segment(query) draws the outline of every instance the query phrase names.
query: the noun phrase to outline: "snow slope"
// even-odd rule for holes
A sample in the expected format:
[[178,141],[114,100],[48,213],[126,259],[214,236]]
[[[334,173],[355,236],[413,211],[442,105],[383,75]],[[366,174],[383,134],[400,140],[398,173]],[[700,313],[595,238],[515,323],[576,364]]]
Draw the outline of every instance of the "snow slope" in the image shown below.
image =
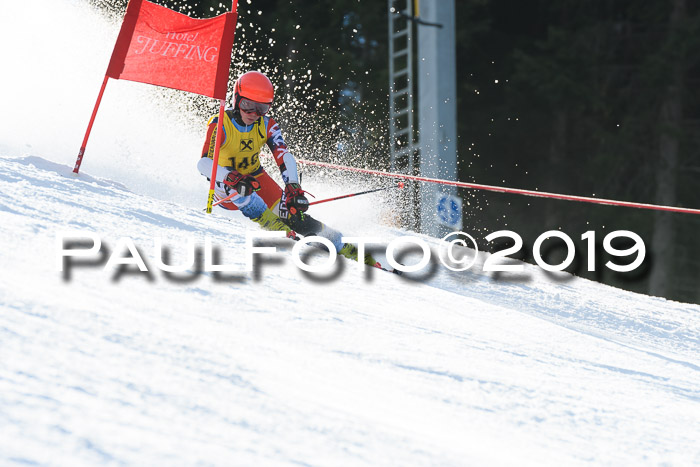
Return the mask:
[[[221,216],[135,194],[120,184],[86,175],[71,177],[70,168],[39,157],[0,157],[0,236],[2,243],[0,285],[0,464],[113,464],[326,465],[605,464],[690,464],[700,462],[698,337],[700,333],[699,307],[634,294],[579,279],[555,282],[532,269],[531,281],[495,282],[480,273],[452,273],[444,268],[418,281],[345,262],[338,276],[321,281],[306,276],[292,263],[290,240],[277,242],[278,255],[268,255],[254,272],[232,274],[218,280],[210,273],[170,280],[154,267],[153,236],[162,236],[173,249],[172,264],[180,264],[186,252],[186,238],[209,239],[222,250],[221,262],[244,269],[245,232],[256,227],[240,218]],[[120,236],[131,237],[153,272],[150,278],[132,266],[126,274],[99,266],[74,267],[68,280],[58,271],[56,233],[68,229],[96,232],[112,250]],[[385,228],[383,238],[390,239],[401,233]],[[307,247],[312,259],[323,255]]]
[[[165,275],[156,268],[153,236],[163,237],[176,265],[186,260],[188,239],[209,240],[219,249],[220,262],[244,270],[246,232],[256,232],[256,226],[236,215],[202,213],[208,187],[194,167],[204,134],[201,120],[192,116],[190,97],[134,83],[110,81],[91,138],[79,178],[70,173],[119,28],[77,0],[36,0],[4,3],[0,24],[6,70],[0,89],[0,273],[0,465],[84,465],[107,464],[162,465],[301,465],[700,464],[700,307],[639,295],[568,276],[557,280],[526,264],[526,275],[496,280],[480,271],[483,253],[470,271],[457,273],[435,264],[429,272],[400,277],[340,260],[337,274],[321,278],[303,273],[292,262],[290,241],[275,242],[279,254],[264,258],[251,273]],[[107,255],[128,256],[117,248],[120,237],[129,237],[143,256],[152,274],[91,264],[59,272],[57,234],[67,229],[94,233],[102,239]],[[386,209],[376,195],[314,206],[312,214],[351,235],[379,237],[387,242],[407,233],[380,225]],[[311,174],[303,186],[321,198],[351,191],[336,180]],[[312,262],[323,258],[320,252],[306,248]],[[435,251],[440,244],[424,237]]]

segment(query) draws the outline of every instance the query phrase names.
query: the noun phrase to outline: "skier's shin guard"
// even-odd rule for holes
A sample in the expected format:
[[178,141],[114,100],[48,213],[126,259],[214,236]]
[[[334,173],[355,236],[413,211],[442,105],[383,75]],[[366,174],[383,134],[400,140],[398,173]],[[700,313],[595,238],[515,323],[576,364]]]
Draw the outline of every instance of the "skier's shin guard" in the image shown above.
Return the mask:
[[[339,250],[339,254],[349,259],[359,261],[358,256],[358,251],[356,246],[348,243],[345,243],[341,249]],[[364,264],[372,266],[376,266],[377,262],[369,253],[365,253]]]
[[323,223],[304,213],[299,213],[294,215],[290,215],[286,223],[296,232],[305,236],[316,236],[323,237],[331,241],[335,248],[336,252],[340,252],[343,246],[343,242],[341,241],[342,235],[339,231],[334,230]]
[[285,231],[288,235],[291,231],[290,227],[283,222],[280,218],[269,209],[266,208],[261,215],[251,219],[260,225],[264,230],[273,231]]

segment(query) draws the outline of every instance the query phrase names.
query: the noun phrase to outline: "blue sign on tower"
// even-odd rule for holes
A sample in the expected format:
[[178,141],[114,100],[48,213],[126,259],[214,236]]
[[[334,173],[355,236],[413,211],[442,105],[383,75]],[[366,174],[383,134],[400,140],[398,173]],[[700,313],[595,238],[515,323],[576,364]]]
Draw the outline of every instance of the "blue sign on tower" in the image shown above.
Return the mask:
[[461,198],[451,195],[440,195],[437,200],[437,204],[436,208],[437,212],[437,217],[440,224],[453,228],[460,229],[462,226],[462,202]]

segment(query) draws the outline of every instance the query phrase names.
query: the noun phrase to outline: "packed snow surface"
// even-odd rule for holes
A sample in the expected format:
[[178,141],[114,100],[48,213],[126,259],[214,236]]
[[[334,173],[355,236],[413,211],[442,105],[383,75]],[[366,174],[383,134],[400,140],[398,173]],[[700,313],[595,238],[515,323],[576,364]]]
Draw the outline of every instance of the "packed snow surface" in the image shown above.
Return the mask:
[[[689,464],[698,462],[700,371],[698,365],[699,307],[631,293],[572,277],[556,280],[527,265],[527,278],[495,280],[477,269],[455,273],[437,263],[430,274],[399,276],[339,259],[332,274],[306,274],[292,262],[292,240],[261,241],[276,252],[261,255],[252,272],[246,272],[246,236],[260,231],[245,218],[213,214],[137,194],[120,184],[88,175],[71,176],[71,168],[36,156],[0,157],[0,236],[2,240],[0,282],[0,464],[93,464],[378,465],[653,463]],[[186,264],[189,238],[201,246],[208,237],[220,255],[215,263],[230,266],[235,273],[163,273],[156,262],[162,251],[154,250],[154,237],[161,237],[171,253],[168,264]],[[94,254],[59,271],[60,245],[56,235],[66,231],[100,236],[104,257]],[[107,257],[134,258],[127,248],[117,249],[121,237],[130,238],[150,272],[140,272],[136,265],[104,268]],[[306,246],[308,264],[324,261],[325,253]],[[381,233],[387,241],[407,233],[386,227]],[[437,250],[438,240],[423,238]]]
[[[258,256],[252,272],[246,270],[248,236],[262,233],[255,224],[217,208],[211,216],[203,212],[208,185],[195,168],[205,127],[171,93],[135,83],[109,81],[79,177],[71,170],[119,28],[77,0],[39,0],[4,4],[0,22],[0,40],[8,46],[0,99],[4,106],[0,126],[0,465],[454,465],[699,464],[700,452],[700,307],[627,292],[564,274],[553,275],[526,264],[524,274],[495,276],[482,270],[483,253],[469,271],[453,272],[437,261],[419,272],[399,276],[338,258],[331,273],[306,273],[295,265],[292,240],[262,241],[276,252]],[[442,242],[382,224],[393,217],[377,194],[313,206],[311,214],[348,235],[379,237],[384,243],[405,235],[423,239],[437,253]],[[235,270],[221,273],[203,271],[201,255],[182,272],[164,273],[157,263],[188,266],[189,240],[200,254],[209,241],[217,263]],[[91,235],[101,240],[100,252],[62,262],[60,234],[70,232],[84,240],[73,247],[89,248]],[[303,186],[321,198],[352,192],[357,182],[344,186],[309,173]],[[328,255],[307,245],[301,250],[309,264],[321,264]],[[134,265],[118,265],[142,257],[148,273]]]

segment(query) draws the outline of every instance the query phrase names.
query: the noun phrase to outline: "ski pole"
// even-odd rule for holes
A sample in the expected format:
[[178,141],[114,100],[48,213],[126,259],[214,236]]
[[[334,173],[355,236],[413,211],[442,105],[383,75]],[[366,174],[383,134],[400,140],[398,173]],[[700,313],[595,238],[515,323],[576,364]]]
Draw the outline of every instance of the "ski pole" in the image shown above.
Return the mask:
[[380,191],[387,190],[395,188],[404,188],[404,182],[398,182],[397,184],[392,186],[380,188],[359,192],[321,200],[315,201],[308,204],[313,205],[328,202],[361,195]]
[[[380,191],[387,190],[395,188],[404,188],[404,182],[398,182],[397,184],[389,187],[385,187],[351,194],[344,195],[327,199],[315,201],[308,204],[311,205],[323,203],[361,195]],[[216,206],[234,197],[238,193],[234,193],[230,195],[213,203],[212,206]]]
[[213,203],[212,206],[216,206],[221,203],[226,201],[232,198],[238,194],[237,192],[233,192],[235,193],[231,194],[228,196]]

